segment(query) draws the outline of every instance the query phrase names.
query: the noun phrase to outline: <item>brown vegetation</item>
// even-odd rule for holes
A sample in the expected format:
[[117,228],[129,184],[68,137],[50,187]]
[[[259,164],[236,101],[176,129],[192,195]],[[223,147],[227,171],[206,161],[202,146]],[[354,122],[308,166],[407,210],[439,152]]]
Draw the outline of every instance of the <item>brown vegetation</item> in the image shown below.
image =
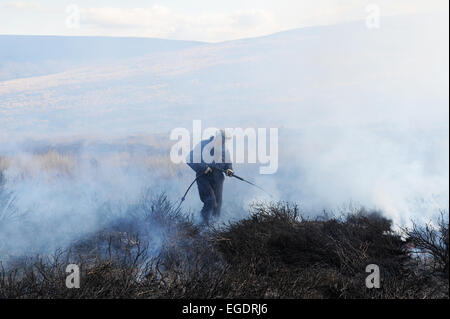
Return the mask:
[[[189,218],[175,211],[165,196],[153,200],[144,198],[141,203],[130,209],[130,218],[121,220],[84,240],[75,243],[66,251],[57,253],[53,256],[30,259],[18,259],[3,268],[0,274],[0,297],[5,298],[251,298],[448,298],[448,277],[420,267],[399,233],[392,231],[391,222],[377,213],[363,211],[338,218],[304,219],[296,206],[283,203],[268,205],[255,205],[250,216],[246,219],[216,228],[201,229],[192,223]],[[68,290],[65,285],[65,266],[70,263],[75,263],[81,267],[81,288]],[[381,271],[381,289],[368,289],[365,285],[365,267],[369,264],[378,264]],[[417,247],[428,231],[423,233],[416,227],[407,234]],[[448,248],[448,223],[432,231],[439,237],[446,232]],[[440,253],[429,255],[444,267]],[[448,250],[446,258],[448,268]]]

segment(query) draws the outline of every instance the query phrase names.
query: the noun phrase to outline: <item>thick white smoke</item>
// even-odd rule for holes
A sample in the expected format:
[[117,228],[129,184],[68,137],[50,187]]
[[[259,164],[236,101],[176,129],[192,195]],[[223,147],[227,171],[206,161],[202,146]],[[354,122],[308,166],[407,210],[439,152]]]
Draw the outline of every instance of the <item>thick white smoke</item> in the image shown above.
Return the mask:
[[[133,218],[133,206],[139,203],[146,196],[155,197],[171,189],[176,192],[182,191],[170,186],[173,182],[163,177],[161,171],[148,166],[129,155],[118,162],[118,153],[103,156],[90,154],[80,154],[54,159],[56,153],[48,153],[42,157],[21,152],[11,156],[11,165],[3,170],[0,194],[0,255],[6,257],[52,253],[57,249],[63,249],[77,241],[89,236],[120,219],[125,220]],[[155,234],[159,231],[155,225]]]
[[[113,156],[121,152],[112,147],[108,156],[92,161],[98,154],[82,151],[74,167],[64,174],[38,166],[28,173],[23,173],[22,166],[33,167],[35,159],[24,151],[18,141],[42,137],[61,138],[65,136],[99,134],[111,137],[168,132],[175,127],[191,128],[193,120],[202,120],[205,127],[279,128],[279,162],[277,174],[258,175],[259,164],[235,166],[236,173],[262,186],[274,195],[275,199],[298,202],[307,214],[320,213],[323,209],[334,210],[351,203],[381,210],[397,224],[406,224],[411,218],[419,221],[430,220],[440,209],[449,210],[449,168],[448,16],[443,17],[407,17],[382,19],[380,30],[368,30],[363,21],[350,24],[292,31],[267,37],[197,47],[133,60],[120,60],[115,64],[89,69],[79,69],[43,77],[20,79],[0,83],[0,154],[15,158],[5,171],[1,195],[0,218],[7,216],[8,220],[0,224],[0,253],[28,254],[51,250],[69,243],[124,215],[128,206],[138,201],[144,189],[149,188],[155,193],[166,191],[172,200],[177,202],[195,175],[187,166],[170,175],[161,175],[160,167],[151,168],[131,158],[128,165],[115,165]],[[223,221],[246,216],[248,204],[257,199],[272,200],[258,190],[235,179],[227,179],[224,190]],[[202,204],[194,187],[182,207],[197,216]],[[167,133],[165,145],[168,157],[170,142]]]

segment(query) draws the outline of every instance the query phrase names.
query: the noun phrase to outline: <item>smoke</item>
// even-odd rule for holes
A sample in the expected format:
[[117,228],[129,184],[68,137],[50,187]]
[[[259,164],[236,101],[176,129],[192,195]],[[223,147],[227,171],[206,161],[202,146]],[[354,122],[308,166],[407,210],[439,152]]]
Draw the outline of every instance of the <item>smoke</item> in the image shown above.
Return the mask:
[[[249,208],[254,201],[288,201],[298,203],[305,215],[314,216],[324,211],[339,213],[351,206],[380,210],[398,225],[404,225],[413,220],[418,222],[429,221],[442,209],[448,210],[448,166],[449,158],[448,133],[444,129],[424,130],[378,127],[312,127],[301,130],[280,129],[279,168],[275,175],[259,175],[259,164],[237,164],[233,166],[237,174],[256,183],[274,196],[270,197],[258,189],[233,178],[226,178],[223,207],[219,224],[247,217]],[[4,158],[0,195],[0,254],[14,256],[50,253],[57,249],[67,247],[75,241],[82,239],[115,222],[133,219],[130,209],[145,198],[163,193],[176,205],[195,175],[188,166],[171,164],[169,157],[169,142],[162,140],[161,145],[168,144],[161,149],[140,149],[131,143],[125,147],[120,143],[109,143],[106,152],[104,144],[82,144],[65,153],[65,147],[39,143],[38,153],[28,143],[28,149],[19,148]],[[200,220],[199,211],[202,205],[194,185],[182,206],[182,212],[192,215],[196,223]],[[164,230],[155,225],[144,231],[154,234],[152,251],[156,252]]]
[[300,205],[303,214],[307,216],[320,215],[325,211],[334,215],[349,212],[360,207],[380,211],[398,226],[408,225],[412,220],[419,222],[428,222],[438,215],[441,210],[448,211],[449,204],[448,167],[449,160],[448,131],[443,128],[431,130],[420,130],[380,127],[328,127],[310,127],[303,130],[280,130],[280,160],[278,172],[272,175],[258,175],[258,165],[239,165],[235,170],[239,175],[248,178],[269,191],[273,195],[273,199],[257,189],[233,179],[227,180],[225,186],[224,215],[231,219],[245,217],[247,213],[241,207],[247,207],[256,200],[267,201],[277,200],[295,202]]
[[[120,220],[124,221],[132,219],[133,209],[143,198],[154,197],[169,189],[174,180],[169,180],[163,176],[164,172],[142,161],[146,156],[115,152],[104,154],[91,151],[87,152],[82,149],[76,153],[61,155],[53,151],[40,154],[19,151],[9,157],[8,167],[3,170],[0,191],[0,253],[3,257],[52,253],[57,249],[62,249]],[[155,224],[153,229],[148,229],[144,231],[155,234],[152,238],[156,244],[160,239],[161,230]],[[153,246],[152,251],[157,253],[158,247]]]
[[[162,148],[144,149],[144,154],[129,152],[125,144],[106,145],[102,152],[82,145],[70,158],[58,158],[55,165],[16,142],[23,138],[40,136],[56,138],[102,133],[108,138],[169,131],[175,127],[191,127],[192,120],[201,119],[206,127],[279,128],[279,170],[273,175],[259,175],[260,163],[234,166],[236,173],[268,190],[278,200],[297,202],[306,214],[315,215],[324,211],[338,211],[347,204],[380,210],[400,226],[413,219],[418,222],[429,221],[440,209],[449,210],[448,45],[448,16],[441,19],[415,17],[383,19],[380,30],[366,30],[364,22],[319,28],[296,30],[267,37],[213,45],[135,60],[122,61],[100,68],[84,69],[34,78],[20,79],[0,85],[0,128],[1,153],[10,159],[3,173],[0,195],[0,253],[20,255],[53,251],[128,215],[128,207],[138,202],[147,188],[154,194],[165,191],[173,202],[178,201],[195,175],[186,165],[171,169],[169,160],[150,165],[143,158],[169,155],[170,141],[167,133]],[[247,216],[249,205],[256,200],[273,200],[257,189],[232,178],[227,178],[224,188],[223,212],[220,223]],[[194,186],[181,208],[198,218],[201,204]]]
[[[307,130],[301,136],[297,137],[298,153],[296,157],[297,169],[296,179],[290,181],[291,186],[286,188],[300,190],[300,200],[318,208],[332,209],[348,202],[352,202],[382,211],[397,224],[403,225],[413,219],[422,221],[431,218],[441,209],[448,208],[448,149],[448,136],[445,131],[429,132],[385,128],[381,129],[368,128],[340,128],[324,130]],[[293,193],[290,198],[295,198]]]

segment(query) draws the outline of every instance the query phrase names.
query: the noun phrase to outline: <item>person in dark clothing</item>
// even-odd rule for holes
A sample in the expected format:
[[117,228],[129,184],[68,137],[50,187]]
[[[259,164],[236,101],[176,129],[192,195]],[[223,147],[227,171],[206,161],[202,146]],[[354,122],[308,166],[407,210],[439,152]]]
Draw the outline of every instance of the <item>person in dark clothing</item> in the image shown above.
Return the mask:
[[[225,147],[227,137],[224,130],[219,130],[217,134],[209,139],[201,141],[190,153],[187,164],[196,172],[198,189],[200,198],[204,205],[201,211],[201,215],[204,223],[209,224],[211,216],[215,218],[219,217],[222,203],[222,195],[224,179],[224,174],[231,176],[234,174],[228,152]],[[200,158],[195,158],[195,152],[198,152]],[[204,150],[206,155],[209,153],[210,157],[204,156]]]

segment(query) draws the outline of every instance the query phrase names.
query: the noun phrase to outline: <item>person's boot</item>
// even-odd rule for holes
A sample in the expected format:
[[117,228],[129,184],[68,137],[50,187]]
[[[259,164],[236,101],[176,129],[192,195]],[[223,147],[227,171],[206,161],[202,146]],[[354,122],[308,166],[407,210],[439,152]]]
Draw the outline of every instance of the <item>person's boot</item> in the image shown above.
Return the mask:
[[201,214],[202,218],[201,225],[205,226],[209,226],[210,224],[210,220],[211,212],[205,209],[202,209]]

